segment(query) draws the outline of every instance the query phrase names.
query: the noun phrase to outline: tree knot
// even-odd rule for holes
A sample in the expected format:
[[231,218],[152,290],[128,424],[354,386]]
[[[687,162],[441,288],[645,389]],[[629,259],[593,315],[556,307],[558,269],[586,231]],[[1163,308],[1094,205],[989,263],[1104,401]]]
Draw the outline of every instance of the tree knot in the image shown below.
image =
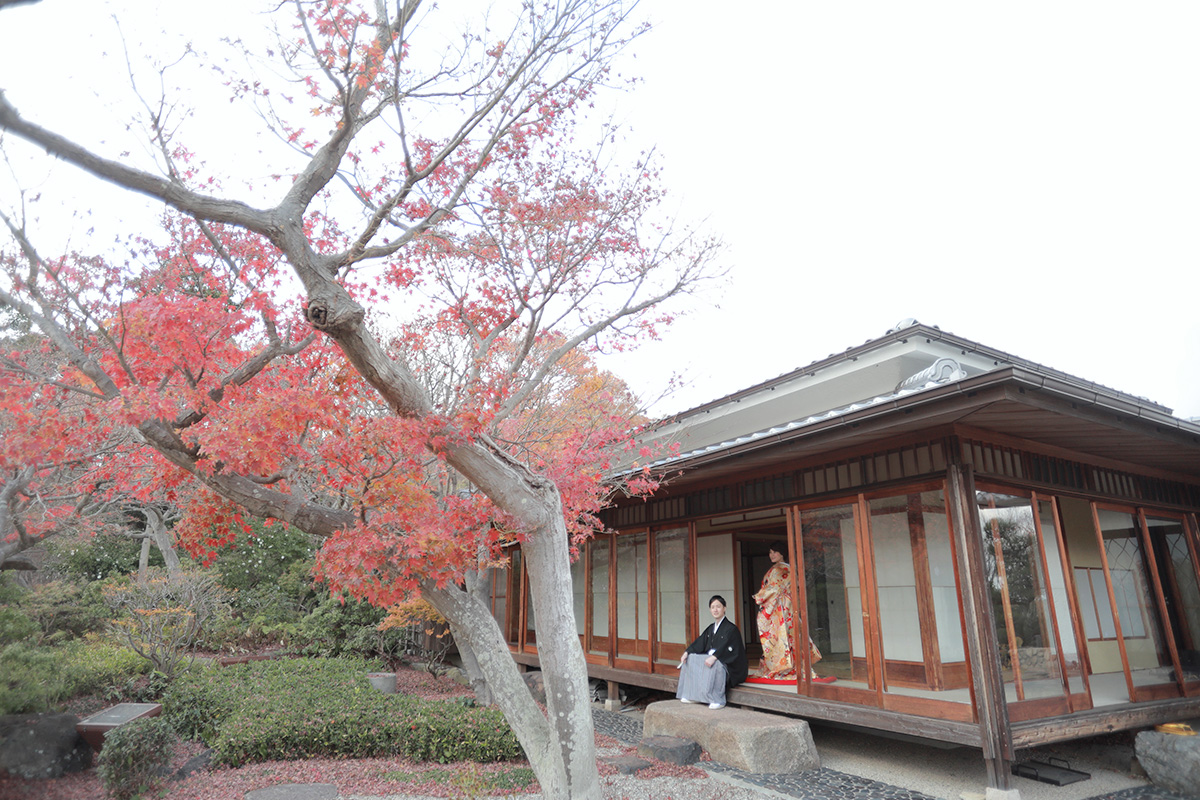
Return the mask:
[[312,326],[317,330],[332,334],[351,330],[363,320],[365,313],[361,306],[356,304],[320,299],[311,299],[305,310],[306,317]]

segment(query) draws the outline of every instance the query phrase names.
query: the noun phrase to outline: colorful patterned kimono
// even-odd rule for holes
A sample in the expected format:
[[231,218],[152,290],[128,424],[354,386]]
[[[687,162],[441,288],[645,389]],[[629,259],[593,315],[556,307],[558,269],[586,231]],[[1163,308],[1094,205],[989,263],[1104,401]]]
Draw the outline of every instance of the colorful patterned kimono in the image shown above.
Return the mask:
[[761,589],[753,598],[759,606],[757,623],[763,650],[763,659],[759,672],[762,677],[774,679],[795,679],[796,675],[793,648],[793,611],[790,581],[790,567],[781,561],[772,565],[764,577]]
[[[763,652],[763,660],[759,672],[761,677],[776,679],[796,679],[793,630],[794,626],[790,579],[790,568],[787,563],[780,561],[772,566],[765,575],[760,592],[754,595],[754,599],[759,606],[757,621]],[[814,664],[823,657],[810,638],[810,663]],[[810,669],[812,676],[816,679],[816,672]]]

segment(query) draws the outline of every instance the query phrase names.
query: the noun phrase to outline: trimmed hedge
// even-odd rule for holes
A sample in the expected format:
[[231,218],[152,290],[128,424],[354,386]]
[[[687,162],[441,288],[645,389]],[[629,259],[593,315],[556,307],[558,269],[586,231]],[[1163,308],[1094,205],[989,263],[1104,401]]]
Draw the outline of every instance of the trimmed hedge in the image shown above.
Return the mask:
[[303,659],[256,662],[210,670],[180,677],[164,699],[164,714],[182,735],[200,737],[213,749],[218,762],[235,766],[257,761],[302,759],[312,757],[367,757],[397,754],[418,760],[445,763],[461,761],[492,762],[522,757],[521,747],[498,709],[466,707],[461,701],[428,701],[412,697],[382,694],[371,687],[365,674],[378,667],[360,659]]

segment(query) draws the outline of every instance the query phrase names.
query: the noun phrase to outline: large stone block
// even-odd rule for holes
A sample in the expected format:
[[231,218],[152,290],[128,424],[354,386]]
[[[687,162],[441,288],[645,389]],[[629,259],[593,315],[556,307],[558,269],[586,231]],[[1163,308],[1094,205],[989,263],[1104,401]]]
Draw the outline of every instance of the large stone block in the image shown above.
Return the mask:
[[820,767],[820,762],[808,723],[800,719],[728,707],[713,711],[700,704],[685,704],[670,700],[650,704],[645,711],[644,732],[645,737],[671,736],[694,740],[716,761],[753,773],[767,774],[800,772]]
[[64,773],[82,771],[92,764],[92,749],[75,728],[80,718],[70,713],[31,715],[12,715],[0,717],[0,771],[28,779],[60,778]]
[[1200,736],[1189,736],[1151,731],[1141,731],[1135,737],[1135,753],[1139,763],[1156,786],[1186,796],[1200,797]]

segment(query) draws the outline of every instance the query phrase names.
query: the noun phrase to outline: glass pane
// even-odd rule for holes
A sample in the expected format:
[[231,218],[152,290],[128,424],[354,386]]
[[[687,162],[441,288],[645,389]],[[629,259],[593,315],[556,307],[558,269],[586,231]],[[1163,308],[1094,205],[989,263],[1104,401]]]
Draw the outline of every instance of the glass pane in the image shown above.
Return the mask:
[[515,644],[520,641],[521,619],[521,574],[523,563],[521,551],[515,548],[510,559],[509,574],[509,625],[506,629],[510,643]]
[[609,551],[610,543],[608,537],[598,537],[589,543],[588,552],[591,559],[592,579],[592,623],[589,653],[607,655],[609,646]]
[[854,506],[840,506],[800,511],[800,532],[805,566],[806,608],[810,637],[824,658],[814,665],[816,675],[837,677],[840,682],[866,689],[870,679],[862,617],[861,589],[858,569]]
[[639,533],[617,537],[617,655],[647,657],[649,652],[648,581],[648,565],[647,534]]
[[531,645],[536,645],[537,638],[536,637],[535,612],[531,597],[528,590],[528,576],[523,574],[522,577],[526,585],[524,601],[524,605],[526,621],[525,632],[525,643]]
[[1074,572],[1078,599],[1086,638],[1092,640],[1100,638],[1099,617],[1098,619],[1099,610],[1091,584],[1090,569],[1083,567],[1075,567]]
[[945,501],[940,490],[878,499],[869,502],[871,543],[873,550],[878,596],[886,692],[964,702],[970,702],[969,681]]
[[492,602],[492,614],[503,635],[505,629],[506,591],[508,580],[508,570],[503,568],[493,568],[488,570],[488,580],[491,586]]
[[1050,610],[1050,584],[1044,569],[1031,499],[988,492],[976,492],[982,530],[985,537],[985,562],[992,591],[993,607],[1006,696],[1010,702],[1035,698],[1062,695],[1065,687],[1058,657],[1057,639]]
[[1185,680],[1192,681],[1200,680],[1200,595],[1195,568],[1182,520],[1160,518],[1149,516],[1146,521],[1156,560],[1170,624]]
[[[686,634],[686,587],[688,532],[686,528],[657,532],[654,537],[656,551],[657,639],[660,644],[672,644],[684,647],[689,643]],[[677,663],[682,651],[678,648],[664,648],[660,647],[658,661],[662,663]]]
[[1124,641],[1129,670],[1135,686],[1169,683],[1173,681],[1171,660],[1166,645],[1139,532],[1137,520],[1127,512],[1098,509],[1104,548],[1115,601],[1114,609]]
[[[1066,664],[1069,692],[1082,694],[1086,689],[1083,677],[1083,664],[1070,612],[1068,589],[1063,568],[1063,558],[1060,551],[1052,502],[1039,500],[1038,505],[1042,539],[1044,543],[1051,597],[1056,618],[1060,647]],[[1097,618],[1094,606],[1091,611],[1093,621]],[[1080,601],[1082,607],[1084,602],[1081,596]],[[1085,620],[1088,612],[1084,611]]]
[[571,565],[571,573],[574,617],[577,630],[582,637],[585,633],[586,613],[586,544],[581,546],[579,555]]

